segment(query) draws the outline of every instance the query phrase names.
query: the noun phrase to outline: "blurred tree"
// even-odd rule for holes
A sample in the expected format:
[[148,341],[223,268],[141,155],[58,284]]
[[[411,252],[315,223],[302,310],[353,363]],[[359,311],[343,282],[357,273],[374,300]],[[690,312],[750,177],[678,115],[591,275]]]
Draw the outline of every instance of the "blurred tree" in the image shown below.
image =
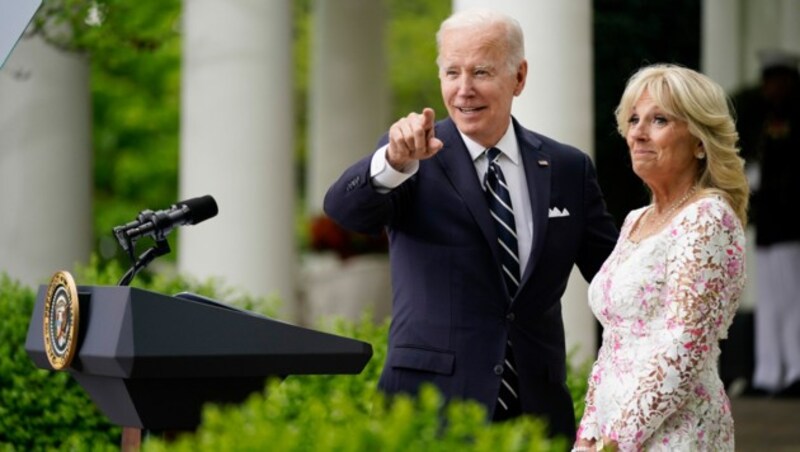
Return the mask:
[[439,25],[452,11],[452,0],[389,0],[388,48],[389,72],[392,95],[392,108],[391,123],[412,111],[420,111],[425,107],[431,107],[436,111],[437,119],[445,118],[446,114],[441,98],[436,61],[437,52],[435,38]]
[[164,208],[177,201],[179,132],[180,80],[180,0],[166,0],[149,7],[133,1],[125,9],[120,1],[114,3],[115,8],[106,14],[107,26],[118,27],[118,21],[121,30],[141,30],[146,38],[128,47],[118,44],[113,48],[92,51],[93,136],[95,163],[94,203],[95,215],[95,232],[102,256],[107,258],[113,256],[109,249],[116,250],[115,241],[108,246],[113,226],[131,221],[136,213],[146,208]]
[[94,228],[96,248],[105,259],[113,258],[117,249],[111,232],[112,226],[128,222],[142,209],[167,207],[176,200],[177,182],[180,79],[180,0],[166,0],[150,3],[131,0],[45,0],[33,23],[33,30],[59,49],[90,54],[93,121],[94,186]]

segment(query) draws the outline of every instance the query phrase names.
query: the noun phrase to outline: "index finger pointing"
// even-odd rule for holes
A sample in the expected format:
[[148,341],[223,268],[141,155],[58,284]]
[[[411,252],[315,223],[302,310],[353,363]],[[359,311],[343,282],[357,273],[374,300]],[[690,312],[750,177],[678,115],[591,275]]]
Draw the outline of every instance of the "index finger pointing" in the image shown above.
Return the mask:
[[434,125],[435,121],[435,111],[431,108],[425,108],[422,113],[423,113],[424,122],[423,123],[425,129],[432,129]]

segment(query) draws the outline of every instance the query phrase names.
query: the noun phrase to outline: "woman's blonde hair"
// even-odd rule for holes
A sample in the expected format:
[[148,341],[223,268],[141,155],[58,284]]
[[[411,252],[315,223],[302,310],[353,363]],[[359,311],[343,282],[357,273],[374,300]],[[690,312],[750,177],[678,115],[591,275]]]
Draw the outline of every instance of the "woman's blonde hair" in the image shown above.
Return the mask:
[[654,64],[640,69],[629,79],[615,114],[619,133],[626,138],[633,106],[645,91],[664,112],[688,123],[689,132],[701,141],[705,156],[700,162],[697,184],[702,192],[720,194],[727,200],[743,224],[746,225],[749,196],[749,186],[744,170],[744,161],[740,156],[737,146],[738,136],[733,118],[729,99],[722,87],[708,77],[696,71],[673,64]]

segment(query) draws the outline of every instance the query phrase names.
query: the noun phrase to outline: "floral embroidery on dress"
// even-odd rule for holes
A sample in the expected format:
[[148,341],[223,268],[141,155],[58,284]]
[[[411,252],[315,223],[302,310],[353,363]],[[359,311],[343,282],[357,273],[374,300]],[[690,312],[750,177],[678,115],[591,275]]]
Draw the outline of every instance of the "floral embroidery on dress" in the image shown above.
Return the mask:
[[657,450],[725,451],[734,449],[733,421],[727,396],[718,372],[719,340],[726,338],[744,286],[744,231],[734,212],[720,196],[703,197],[683,208],[663,230],[638,242],[630,241],[631,228],[646,208],[634,210],[626,218],[616,247],[589,286],[589,305],[603,326],[603,342],[590,375],[584,416],[578,430],[578,438],[592,439],[605,435],[617,440],[622,451]]

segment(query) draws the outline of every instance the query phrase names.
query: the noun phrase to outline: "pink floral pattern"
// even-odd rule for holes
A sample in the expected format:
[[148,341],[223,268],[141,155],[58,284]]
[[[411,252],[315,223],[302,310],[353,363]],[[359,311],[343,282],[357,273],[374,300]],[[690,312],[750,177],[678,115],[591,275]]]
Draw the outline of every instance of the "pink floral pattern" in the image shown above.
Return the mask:
[[737,309],[744,284],[744,259],[745,237],[741,224],[728,204],[718,196],[703,197],[682,209],[662,231],[637,243],[629,239],[631,227],[646,209],[633,210],[624,222],[618,244],[590,285],[589,300],[591,308],[603,326],[603,344],[590,374],[585,413],[578,429],[578,438],[593,439],[603,435],[618,440],[621,451],[734,451],[734,429],[729,400],[718,374],[719,340],[724,339]]

